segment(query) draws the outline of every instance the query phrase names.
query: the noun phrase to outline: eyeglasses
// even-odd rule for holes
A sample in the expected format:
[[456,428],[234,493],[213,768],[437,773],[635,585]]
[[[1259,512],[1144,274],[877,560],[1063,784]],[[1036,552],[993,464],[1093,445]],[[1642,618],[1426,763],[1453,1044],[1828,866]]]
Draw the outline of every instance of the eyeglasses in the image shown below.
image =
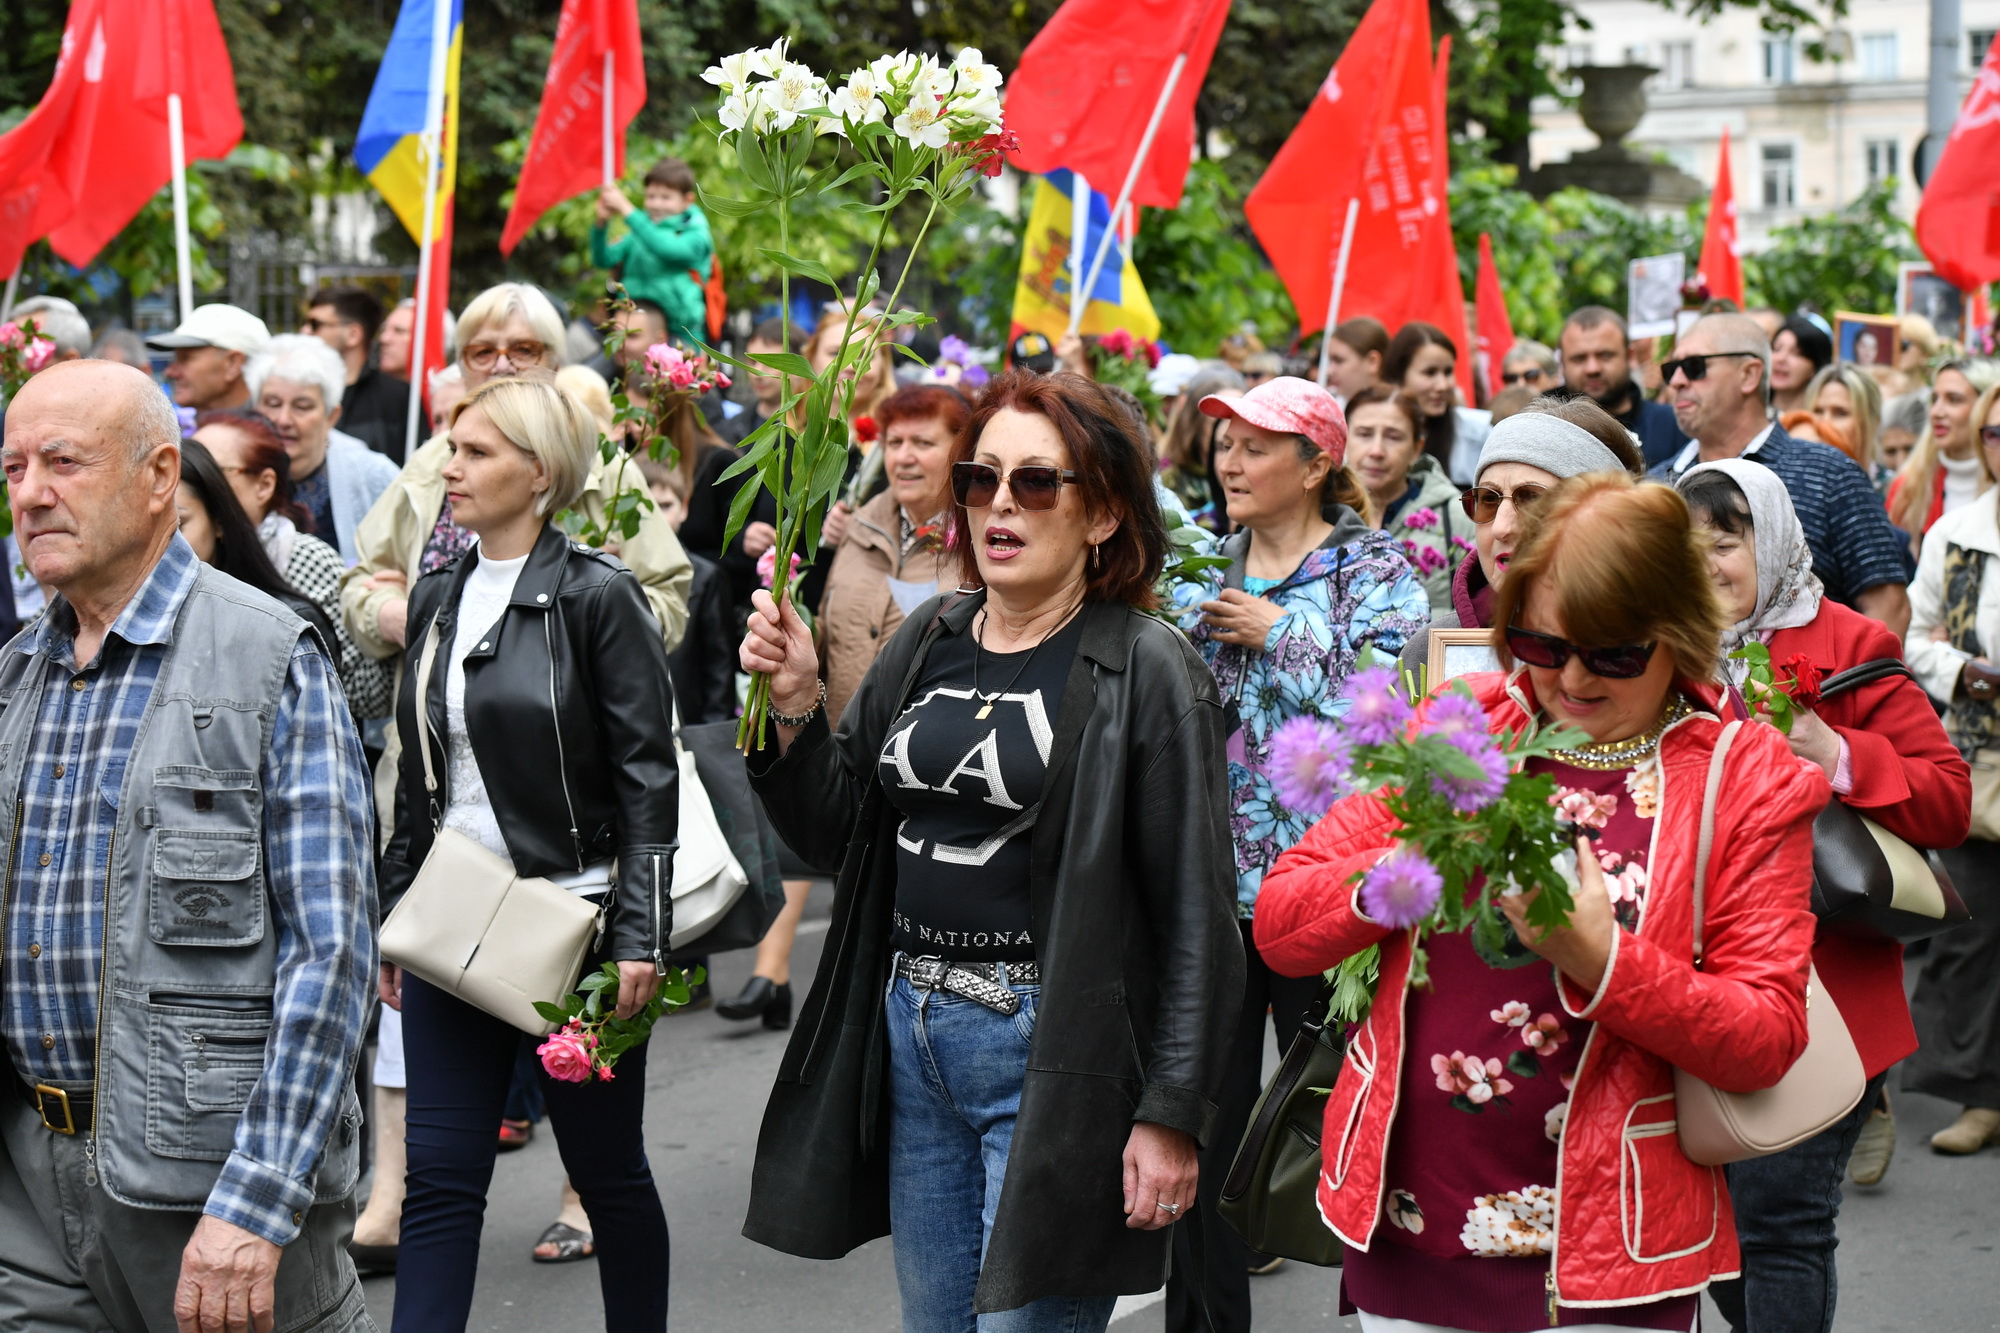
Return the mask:
[[1513,372],[1503,371],[1501,378],[1504,386],[1512,386],[1523,383],[1530,385],[1538,385],[1547,373],[1539,367],[1530,367],[1522,370]]
[[1988,447],[2000,448],[2000,426],[1992,425],[1980,427],[1979,436],[1984,445]]
[[492,369],[503,355],[514,367],[529,367],[539,365],[545,357],[547,349],[540,341],[519,341],[502,346],[494,344],[474,344],[465,350],[464,359],[471,368],[483,372]]
[[1024,465],[1004,474],[985,463],[962,461],[953,464],[951,482],[955,503],[966,508],[985,508],[992,504],[1003,481],[1007,484],[1016,504],[1025,511],[1046,511],[1056,508],[1062,484],[1077,484],[1077,473],[1047,465]]
[[1485,525],[1494,521],[1502,504],[1511,500],[1518,511],[1527,509],[1543,496],[1549,488],[1535,484],[1527,484],[1514,488],[1513,492],[1504,492],[1488,487],[1473,487],[1460,497],[1461,506],[1465,514],[1477,524]]
[[309,334],[318,334],[326,330],[344,328],[355,322],[337,318],[325,320],[310,316],[303,321],[303,331]]
[[1562,669],[1573,654],[1591,674],[1608,679],[1632,679],[1644,674],[1658,643],[1601,648],[1578,647],[1564,639],[1510,625],[1505,632],[1507,645],[1515,658],[1531,666],[1554,670]]
[[1681,373],[1689,383],[1703,379],[1707,373],[1709,360],[1721,357],[1757,357],[1758,353],[1745,351],[1730,351],[1691,355],[1662,362],[1660,368],[1663,381],[1671,381],[1676,373]]

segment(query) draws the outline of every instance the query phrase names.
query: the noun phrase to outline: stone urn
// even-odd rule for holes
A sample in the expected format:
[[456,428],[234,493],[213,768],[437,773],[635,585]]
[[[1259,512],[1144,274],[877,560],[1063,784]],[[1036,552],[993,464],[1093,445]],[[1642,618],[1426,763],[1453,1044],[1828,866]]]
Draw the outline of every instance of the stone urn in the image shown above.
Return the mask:
[[1587,65],[1571,70],[1583,83],[1577,106],[1582,120],[1601,139],[1597,154],[1625,156],[1625,151],[1619,144],[1641,121],[1647,108],[1645,81],[1660,71],[1655,67],[1637,64],[1613,66]]

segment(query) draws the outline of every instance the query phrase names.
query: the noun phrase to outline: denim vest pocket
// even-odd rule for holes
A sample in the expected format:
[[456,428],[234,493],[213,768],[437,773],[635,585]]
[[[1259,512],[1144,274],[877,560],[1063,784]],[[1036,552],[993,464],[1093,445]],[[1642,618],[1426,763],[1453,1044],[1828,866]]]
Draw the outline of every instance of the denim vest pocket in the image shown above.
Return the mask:
[[146,1147],[162,1157],[215,1161],[225,1160],[233,1149],[237,1124],[263,1071],[271,1016],[232,1008],[203,1010],[175,1005],[147,1004],[149,1043],[146,1106]]
[[257,876],[260,852],[256,833],[163,828],[156,833],[150,890],[149,933],[153,941],[165,945],[224,947],[254,944],[265,934],[265,896]]

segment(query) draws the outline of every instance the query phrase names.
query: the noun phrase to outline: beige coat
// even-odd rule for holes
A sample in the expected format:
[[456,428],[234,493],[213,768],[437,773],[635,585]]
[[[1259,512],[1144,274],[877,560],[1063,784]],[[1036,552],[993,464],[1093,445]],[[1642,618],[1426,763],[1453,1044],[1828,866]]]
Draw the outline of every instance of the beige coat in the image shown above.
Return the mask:
[[835,726],[873,661],[905,618],[888,586],[891,576],[912,583],[936,581],[944,591],[957,586],[956,564],[944,551],[901,553],[899,511],[892,492],[884,491],[859,509],[835,555],[817,613],[822,662],[826,682],[828,723]]
[[[367,578],[390,569],[411,575],[443,509],[445,488],[440,472],[451,452],[447,437],[437,436],[421,447],[363,518],[355,533],[358,561],[343,577],[340,592],[341,615],[349,634],[373,658],[390,658],[402,650],[380,633],[379,616],[384,604],[407,596],[407,589],[368,589]],[[638,577],[671,652],[685,633],[692,568],[672,529],[655,509],[646,509],[637,534],[615,551]],[[625,487],[645,488],[642,476],[623,458],[610,463],[595,462],[575,508],[594,522],[602,523],[607,499]],[[622,487],[616,474],[622,462],[625,474]]]

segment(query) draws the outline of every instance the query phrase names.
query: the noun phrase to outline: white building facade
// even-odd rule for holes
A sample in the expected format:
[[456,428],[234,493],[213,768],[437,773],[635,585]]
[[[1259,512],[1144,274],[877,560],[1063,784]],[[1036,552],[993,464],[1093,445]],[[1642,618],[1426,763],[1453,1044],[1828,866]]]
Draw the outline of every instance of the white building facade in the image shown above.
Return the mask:
[[[1647,115],[1625,142],[1635,153],[1659,155],[1704,182],[1713,182],[1723,130],[1729,131],[1733,184],[1745,249],[1755,250],[1772,227],[1844,206],[1881,178],[1896,178],[1898,213],[1912,217],[1919,193],[1912,174],[1915,149],[1925,133],[1925,95],[1929,56],[1929,6],[1922,0],[1852,0],[1848,15],[1833,29],[1787,36],[1763,32],[1754,9],[1734,8],[1703,24],[1651,0],[1581,0],[1577,7],[1592,27],[1571,27],[1564,48],[1549,55],[1558,67],[1644,63],[1661,70],[1649,83]],[[1536,108],[1531,150],[1535,166],[1562,159],[1597,142],[1575,111],[1546,98]],[[1958,64],[1962,97],[2000,26],[2000,0],[1963,0]],[[1805,49],[1816,38],[1842,59],[1814,62]]]

